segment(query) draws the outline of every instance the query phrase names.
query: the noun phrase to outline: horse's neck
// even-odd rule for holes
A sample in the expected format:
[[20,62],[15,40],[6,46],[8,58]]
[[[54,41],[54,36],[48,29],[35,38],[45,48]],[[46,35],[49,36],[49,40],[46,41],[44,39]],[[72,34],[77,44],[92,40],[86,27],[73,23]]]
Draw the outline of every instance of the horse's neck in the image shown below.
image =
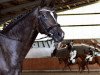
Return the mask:
[[72,49],[72,46],[70,45],[68,45],[68,49]]
[[70,44],[67,49],[68,52],[71,52],[72,50],[72,46]]
[[[29,38],[28,39],[28,40],[24,42],[24,49],[28,50],[28,48],[29,50],[35,40],[38,34],[38,31],[34,31],[32,34],[33,35]],[[27,53],[27,52],[26,51],[26,53]]]
[[[35,26],[34,22],[36,21],[30,16],[32,15],[30,15],[28,16],[22,20],[17,23],[14,27],[5,34],[7,36],[10,38],[17,40],[23,41],[27,40],[31,37],[33,32],[35,31],[35,27],[33,27],[33,23]],[[33,31],[33,29],[34,29],[34,30]]]

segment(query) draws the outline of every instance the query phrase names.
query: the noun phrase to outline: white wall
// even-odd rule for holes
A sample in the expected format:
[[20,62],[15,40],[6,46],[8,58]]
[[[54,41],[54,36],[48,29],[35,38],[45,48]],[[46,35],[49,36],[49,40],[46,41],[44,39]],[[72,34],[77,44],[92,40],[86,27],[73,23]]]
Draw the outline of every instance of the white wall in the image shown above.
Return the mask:
[[[37,42],[33,44],[33,45],[26,57],[27,58],[37,58],[46,57],[50,57],[52,52],[53,52],[53,51],[55,47],[54,48],[54,44],[53,40],[51,44],[51,40],[50,42],[49,40],[47,45],[47,41],[44,41],[44,43],[45,47],[44,48],[42,42],[40,42],[37,43]],[[50,46],[48,46],[49,43]],[[38,44],[38,43],[39,43],[39,47]]]

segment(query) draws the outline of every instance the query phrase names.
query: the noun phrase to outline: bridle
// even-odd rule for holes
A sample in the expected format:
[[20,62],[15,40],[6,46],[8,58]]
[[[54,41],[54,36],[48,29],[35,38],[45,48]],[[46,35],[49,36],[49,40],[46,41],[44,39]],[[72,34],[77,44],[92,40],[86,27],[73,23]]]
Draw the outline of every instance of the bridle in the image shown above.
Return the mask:
[[[60,27],[60,24],[56,23],[57,24],[53,24],[53,26],[47,27],[47,25],[45,21],[43,21],[47,19],[48,18],[43,18],[42,15],[39,15],[38,19],[38,23],[42,24],[44,26],[42,27],[44,31],[48,34],[49,34],[50,30],[51,30],[56,27]],[[39,13],[45,11],[47,11],[52,12],[49,10],[45,9],[41,9],[40,8]],[[44,16],[45,16],[45,15],[44,14]]]
[[60,24],[54,24],[54,26],[49,27],[47,30],[48,32],[54,28],[56,27],[60,27]]

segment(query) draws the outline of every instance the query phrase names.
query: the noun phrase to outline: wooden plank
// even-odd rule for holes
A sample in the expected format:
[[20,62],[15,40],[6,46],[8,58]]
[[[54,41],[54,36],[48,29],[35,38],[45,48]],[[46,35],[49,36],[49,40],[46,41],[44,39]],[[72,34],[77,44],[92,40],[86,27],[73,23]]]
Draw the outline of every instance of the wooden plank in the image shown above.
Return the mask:
[[74,25],[72,26],[77,25],[91,25],[89,26],[96,24],[94,25],[100,24],[100,19],[99,21],[100,14],[91,14],[93,15],[89,14],[91,15],[74,15],[62,16],[58,16],[58,20],[59,24],[63,25],[61,26],[65,26],[69,25],[67,26]]
[[[100,24],[97,26],[93,25],[95,26],[76,26],[66,27],[68,26],[64,27],[61,27],[63,30],[65,34],[64,39],[100,39],[100,32],[99,34],[100,30]],[[45,37],[45,35],[39,34],[36,39],[38,39],[44,37]],[[51,39],[48,37],[40,40],[35,40],[37,41],[42,41]]]
[[[63,63],[62,64],[59,64],[59,62],[57,58],[49,58],[49,57],[48,58],[27,58],[24,60],[24,62],[23,62],[23,70],[28,70],[29,74],[25,74],[25,75],[30,75],[30,72],[32,72],[33,71],[33,73],[35,73],[38,72],[38,73],[41,73],[39,75],[43,74],[42,75],[74,75],[75,74],[75,75],[91,75],[91,72],[90,73],[86,72],[86,74],[83,72],[83,73],[81,73],[79,72],[79,74],[78,74],[78,69],[80,68],[78,66],[77,64],[74,64],[74,65],[70,65],[72,71],[71,72],[74,74],[69,74],[69,72],[68,71],[70,71],[68,67],[67,66],[65,70],[62,69],[64,68],[64,64]],[[94,64],[94,65],[88,65],[89,66],[90,72],[92,70],[96,71],[98,74],[96,74],[96,73],[92,74],[92,75],[95,75],[96,74],[96,75],[99,75],[100,74],[100,69],[99,66],[97,64]],[[32,74],[32,75],[38,75],[38,74]],[[76,71],[76,73],[73,73],[73,71],[75,72]],[[54,74],[51,73],[55,72]],[[47,72],[50,72],[47,74]],[[58,74],[56,74],[56,71]],[[61,71],[63,74],[61,74]],[[67,72],[68,74],[66,74]],[[86,70],[87,71],[87,69]],[[95,70],[95,69],[97,69]],[[40,72],[39,72],[40,71]],[[93,72],[92,72],[93,73]],[[45,73],[46,73],[46,74]],[[65,74],[64,74],[65,73]]]
[[9,2],[10,1],[14,1],[12,0],[0,0],[0,3]]
[[64,14],[56,14],[59,16],[65,16],[78,15],[93,15],[100,14],[100,10],[99,12],[90,13],[92,12],[88,13],[76,13]]
[[63,31],[64,29],[65,35],[64,39],[100,39],[100,32],[99,34],[100,30],[100,26],[85,26],[81,27],[83,26],[80,26],[76,27],[62,27]]

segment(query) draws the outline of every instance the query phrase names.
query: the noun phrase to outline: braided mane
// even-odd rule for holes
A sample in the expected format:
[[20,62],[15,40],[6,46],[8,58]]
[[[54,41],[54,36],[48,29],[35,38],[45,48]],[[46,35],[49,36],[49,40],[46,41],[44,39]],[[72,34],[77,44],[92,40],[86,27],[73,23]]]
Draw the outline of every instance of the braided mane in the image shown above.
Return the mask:
[[0,33],[5,33],[9,31],[10,30],[21,21],[31,13],[32,12],[27,12],[29,13],[24,13],[20,15],[19,15],[12,20]]

